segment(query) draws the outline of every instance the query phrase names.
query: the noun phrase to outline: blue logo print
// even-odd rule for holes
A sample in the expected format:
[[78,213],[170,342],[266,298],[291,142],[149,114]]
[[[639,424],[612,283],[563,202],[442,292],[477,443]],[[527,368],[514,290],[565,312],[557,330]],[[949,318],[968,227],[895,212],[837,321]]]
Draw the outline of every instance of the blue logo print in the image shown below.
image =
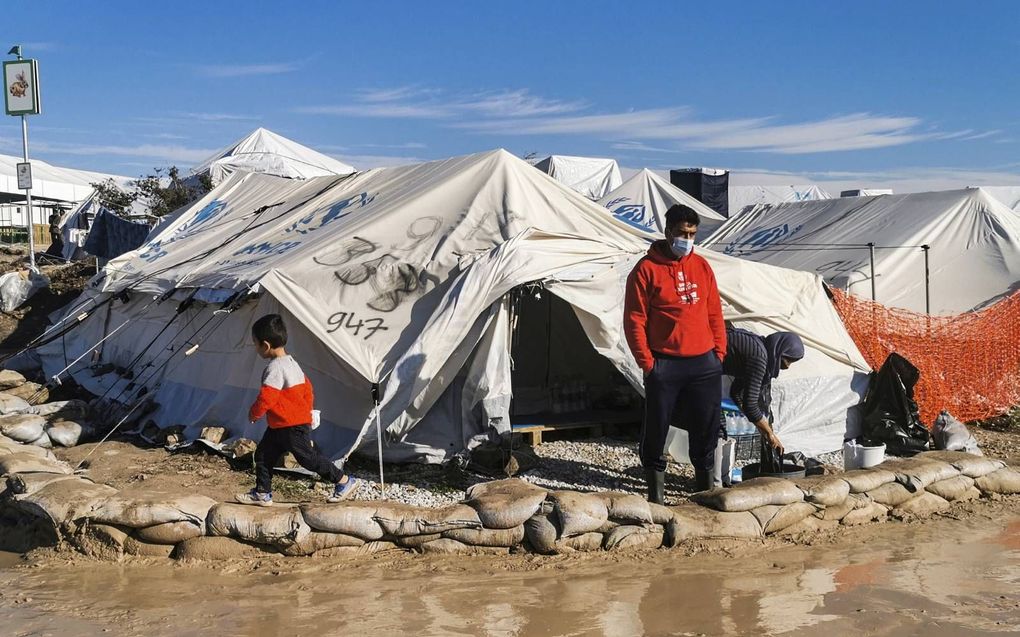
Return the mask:
[[764,250],[794,236],[803,226],[797,226],[791,229],[787,223],[769,228],[755,229],[749,231],[737,239],[729,243],[723,252],[730,255],[746,255]]

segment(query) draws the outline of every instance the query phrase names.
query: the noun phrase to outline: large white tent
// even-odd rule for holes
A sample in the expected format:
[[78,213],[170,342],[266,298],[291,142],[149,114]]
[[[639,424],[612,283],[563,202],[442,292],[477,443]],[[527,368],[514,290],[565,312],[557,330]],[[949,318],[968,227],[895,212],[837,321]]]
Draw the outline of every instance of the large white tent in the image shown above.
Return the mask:
[[981,188],[1000,201],[1015,212],[1020,214],[1020,186],[994,186]]
[[607,208],[619,219],[657,238],[661,238],[665,228],[665,215],[669,208],[676,204],[683,204],[695,210],[701,218],[699,229],[698,238],[707,237],[726,221],[726,218],[648,169],[643,169],[615,189],[598,200],[599,204]]
[[[71,321],[93,308],[78,328],[40,351],[48,377],[82,356],[70,369],[79,383],[94,392],[124,401],[144,386],[161,407],[151,415],[159,425],[214,423],[228,427],[233,435],[260,436],[259,426],[247,423],[246,408],[257,392],[262,365],[250,347],[249,326],[262,313],[281,312],[290,326],[289,347],[313,381],[324,425],[316,431],[317,442],[337,459],[373,441],[372,387],[378,385],[387,458],[398,460],[442,461],[509,426],[511,382],[512,291],[535,284],[569,306],[589,345],[640,391],[641,376],[622,336],[622,290],[628,273],[649,246],[648,236],[502,150],[410,166],[376,169],[349,176],[296,181],[258,174],[235,174],[154,235],[142,248],[112,261],[66,313]],[[721,286],[726,318],[763,333],[787,329],[801,334],[808,346],[808,358],[776,385],[779,431],[788,447],[815,453],[839,447],[847,428],[848,412],[859,400],[865,363],[826,296],[820,277],[707,252]],[[132,367],[133,379],[89,369],[92,362]],[[240,294],[251,298],[228,314],[220,304],[238,301]],[[565,361],[580,352],[560,352]],[[101,355],[88,356],[98,342]]]
[[723,253],[760,262],[818,273],[835,286],[869,298],[872,284],[869,243],[875,243],[874,281],[877,300],[886,305],[922,312],[926,310],[924,245],[930,246],[929,256],[931,313],[959,313],[980,307],[1018,288],[1020,277],[1020,220],[1011,210],[980,188],[937,192],[845,198],[754,207],[723,225],[705,244]]
[[572,189],[590,199],[596,200],[622,185],[622,179],[618,164],[614,159],[558,155],[552,155],[536,163],[535,167]]
[[257,128],[240,140],[217,152],[191,170],[194,175],[208,174],[213,184],[217,185],[237,171],[253,172],[299,179],[335,175],[346,175],[356,171],[353,167],[264,128]]
[[755,185],[739,186],[729,185],[729,205],[730,217],[737,217],[746,207],[765,204],[777,204],[793,202],[821,200],[832,198],[830,194],[821,187],[811,184],[785,186],[779,185]]

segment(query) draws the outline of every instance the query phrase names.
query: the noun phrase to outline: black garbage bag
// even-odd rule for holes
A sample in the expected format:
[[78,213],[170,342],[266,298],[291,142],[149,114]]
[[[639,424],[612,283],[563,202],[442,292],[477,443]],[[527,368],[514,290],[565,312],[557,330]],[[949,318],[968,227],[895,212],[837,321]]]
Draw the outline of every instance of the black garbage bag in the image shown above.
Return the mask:
[[910,456],[927,449],[930,436],[929,432],[921,423],[917,404],[914,399],[914,388],[920,376],[919,370],[905,358],[893,352],[888,357],[879,371],[871,376],[867,395],[864,403],[862,427],[864,440],[871,444],[884,443],[889,455]]

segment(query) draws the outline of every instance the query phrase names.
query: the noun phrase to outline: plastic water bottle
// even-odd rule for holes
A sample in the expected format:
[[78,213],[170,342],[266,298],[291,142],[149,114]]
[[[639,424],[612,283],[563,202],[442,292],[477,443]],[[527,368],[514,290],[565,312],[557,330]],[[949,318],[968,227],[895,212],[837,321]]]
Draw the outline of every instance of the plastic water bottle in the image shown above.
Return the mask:
[[734,421],[734,417],[731,413],[727,412],[725,415],[725,427],[727,435],[731,436],[736,435],[736,425]]

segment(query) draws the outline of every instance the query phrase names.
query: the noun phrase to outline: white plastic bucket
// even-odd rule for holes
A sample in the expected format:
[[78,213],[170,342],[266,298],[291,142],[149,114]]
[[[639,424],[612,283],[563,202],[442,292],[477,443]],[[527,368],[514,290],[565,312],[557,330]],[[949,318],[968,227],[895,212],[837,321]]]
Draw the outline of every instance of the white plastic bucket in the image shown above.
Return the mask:
[[859,445],[858,456],[860,460],[859,468],[869,468],[880,464],[884,461],[886,445],[884,443],[877,446],[865,446]]

